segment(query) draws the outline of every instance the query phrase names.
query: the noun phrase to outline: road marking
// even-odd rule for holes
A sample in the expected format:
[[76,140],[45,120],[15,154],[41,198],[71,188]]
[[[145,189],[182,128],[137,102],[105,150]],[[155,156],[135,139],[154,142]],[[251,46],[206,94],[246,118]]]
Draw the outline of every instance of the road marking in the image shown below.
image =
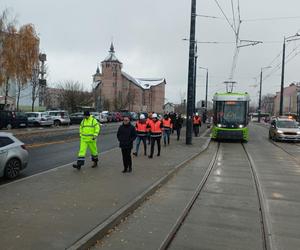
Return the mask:
[[74,139],[70,139],[59,141],[49,142],[37,144],[26,144],[26,148],[30,149],[46,146],[58,144],[68,143],[69,142],[73,142],[79,140],[79,138],[72,138]]
[[[73,162],[60,166],[47,170],[31,175],[20,179],[15,180],[5,184],[0,185],[0,188],[5,187],[12,184],[27,180],[28,179],[41,175],[52,172],[54,172],[62,168],[69,166],[75,162],[73,160]],[[111,149],[100,153],[100,156],[116,150],[120,147],[115,147]]]

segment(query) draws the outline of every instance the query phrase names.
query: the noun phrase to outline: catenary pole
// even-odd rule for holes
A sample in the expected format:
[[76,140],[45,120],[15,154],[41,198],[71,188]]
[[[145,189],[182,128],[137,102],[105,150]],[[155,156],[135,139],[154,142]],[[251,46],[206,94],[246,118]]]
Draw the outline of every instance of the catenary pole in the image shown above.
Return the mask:
[[284,37],[283,47],[282,64],[281,82],[280,101],[280,106],[279,115],[282,116],[283,114],[283,97],[284,85],[284,81],[285,65],[285,50],[286,44],[286,40]]
[[260,86],[259,95],[259,99],[258,114],[258,122],[260,122],[261,118],[261,104],[262,88],[262,70],[261,68],[260,77]]
[[186,144],[192,144],[192,122],[193,108],[194,110],[193,103],[194,93],[193,89],[194,79],[194,74],[195,52],[195,37],[196,15],[196,0],[191,0],[191,21],[190,25],[189,54],[188,78],[187,99],[187,110],[186,131]]

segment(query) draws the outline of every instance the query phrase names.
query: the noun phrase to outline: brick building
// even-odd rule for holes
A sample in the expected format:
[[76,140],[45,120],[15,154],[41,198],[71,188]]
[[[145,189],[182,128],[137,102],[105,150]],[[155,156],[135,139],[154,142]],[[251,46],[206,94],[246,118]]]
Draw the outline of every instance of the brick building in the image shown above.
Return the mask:
[[[283,95],[283,113],[298,113],[299,111],[299,107],[298,109],[299,104],[300,84],[298,83],[293,83],[286,87],[284,88]],[[274,98],[274,114],[277,115],[279,114],[280,106],[280,92],[276,92],[276,96]]]
[[96,99],[98,103],[94,105],[101,110],[108,110],[113,111],[126,110],[138,112],[143,111],[148,112],[152,111],[162,113],[165,97],[165,88],[166,80],[163,78],[135,78],[126,73],[122,70],[123,66],[122,62],[116,57],[113,44],[111,44],[109,54],[101,64],[101,74],[98,66],[95,76],[93,75],[94,86],[97,98]]

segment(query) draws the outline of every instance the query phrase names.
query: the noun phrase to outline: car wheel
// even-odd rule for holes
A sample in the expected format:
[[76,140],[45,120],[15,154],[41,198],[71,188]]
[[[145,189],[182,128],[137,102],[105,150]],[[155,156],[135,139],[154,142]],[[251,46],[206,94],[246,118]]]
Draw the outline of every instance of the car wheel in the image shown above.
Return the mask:
[[58,127],[59,125],[60,127],[61,123],[59,120],[55,120],[57,121],[54,121],[54,126]]
[[12,129],[12,125],[10,124],[9,124],[5,127],[9,130]]
[[13,179],[17,177],[19,175],[21,168],[21,164],[20,160],[16,159],[10,159],[7,163],[5,169],[5,177],[9,179]]

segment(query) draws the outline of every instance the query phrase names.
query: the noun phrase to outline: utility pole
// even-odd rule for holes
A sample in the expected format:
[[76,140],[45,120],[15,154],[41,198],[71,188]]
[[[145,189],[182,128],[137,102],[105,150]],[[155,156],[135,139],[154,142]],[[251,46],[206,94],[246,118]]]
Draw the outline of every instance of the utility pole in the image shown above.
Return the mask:
[[194,73],[194,82],[193,89],[194,87],[193,92],[194,92],[193,95],[194,95],[193,98],[193,113],[197,112],[196,111],[196,90],[197,74],[197,61],[198,57],[197,52],[197,43],[195,43],[195,58]]
[[259,99],[258,114],[258,123],[260,123],[261,117],[261,101],[262,87],[262,70],[261,68],[260,77],[260,84]]
[[191,16],[190,31],[190,35],[189,44],[190,42],[189,51],[189,57],[188,78],[187,99],[187,111],[186,132],[186,144],[192,144],[192,125],[193,105],[194,91],[193,87],[194,81],[193,83],[194,78],[194,74],[195,52],[195,37],[196,15],[196,0],[191,0]]
[[258,114],[258,122],[260,122],[261,118],[261,105],[262,91],[263,71],[265,69],[271,68],[271,66],[269,66],[261,68],[260,77],[260,84],[259,99]]
[[205,103],[206,111],[207,113],[208,105],[208,70],[207,68],[206,77],[206,88]]
[[283,114],[283,97],[284,85],[284,81],[285,65],[285,56],[286,40],[284,36],[283,48],[282,65],[281,82],[280,100],[280,106],[279,115],[282,116]]

